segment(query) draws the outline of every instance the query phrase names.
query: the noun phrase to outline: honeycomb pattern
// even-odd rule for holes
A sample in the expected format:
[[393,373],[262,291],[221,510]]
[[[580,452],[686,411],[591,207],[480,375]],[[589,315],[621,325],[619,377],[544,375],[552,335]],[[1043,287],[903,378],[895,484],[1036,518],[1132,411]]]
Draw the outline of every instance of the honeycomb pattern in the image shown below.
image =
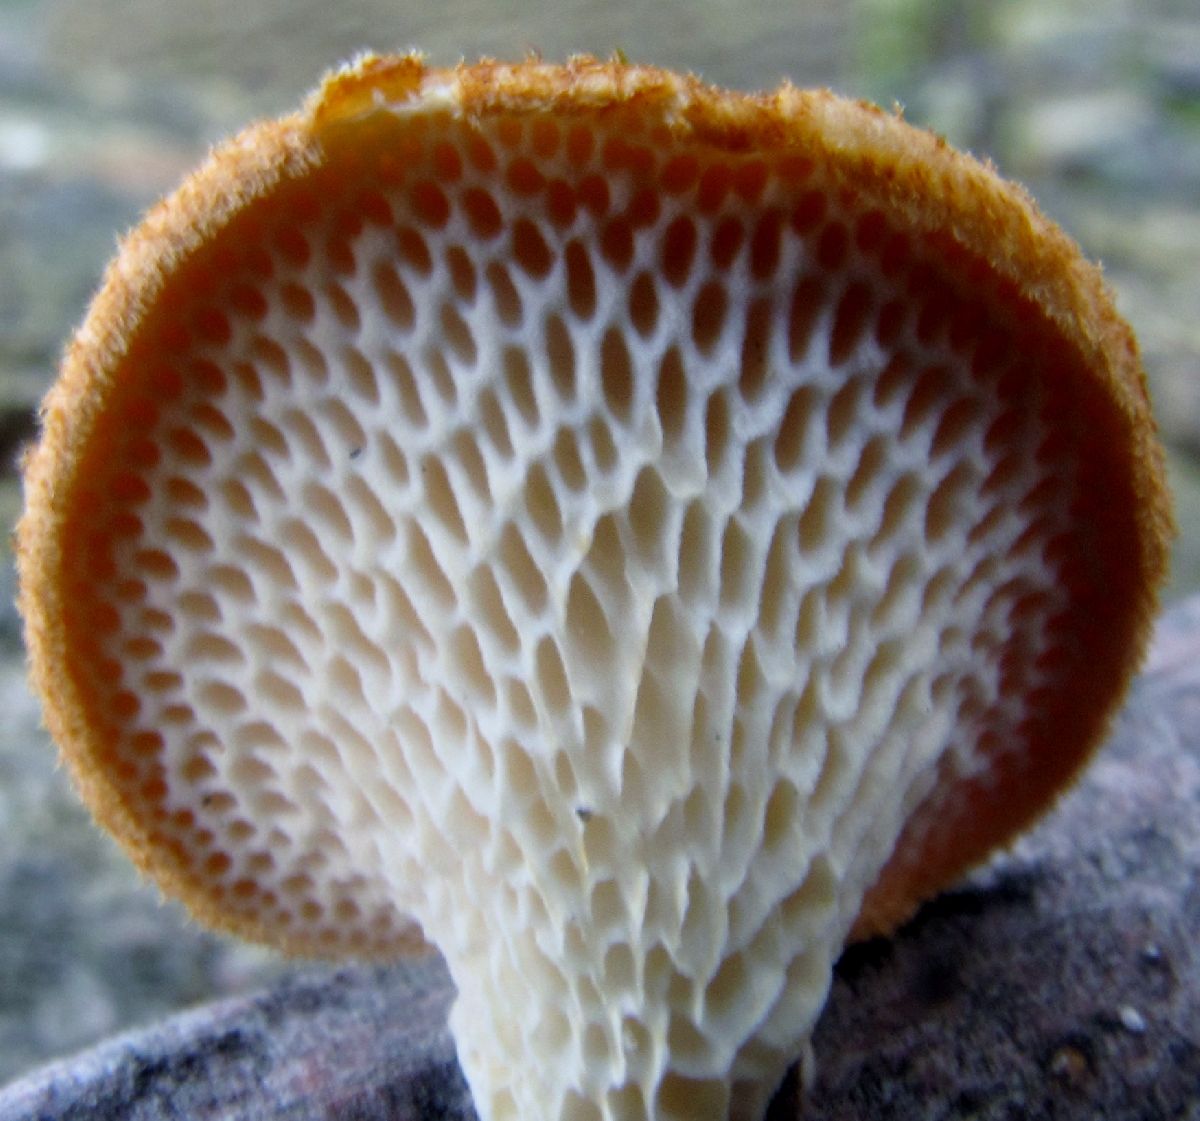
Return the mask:
[[484,1121],[757,1118],[823,1005],[833,959],[905,821],[945,768],[968,777],[1021,743],[1037,698],[1056,686],[1079,505],[1078,434],[1063,425],[1050,354],[1016,356],[1002,298],[963,296],[930,244],[914,242],[827,185],[819,159],[739,157],[650,135],[616,112],[603,124],[501,116],[471,125],[437,116],[386,119],[351,175],[335,166],[287,184],[195,265],[110,428],[118,467],[96,472],[78,590],[92,644],[86,671],[107,708],[114,774],[183,869],[208,880],[214,900],[301,950],[389,953],[420,929],[445,952],[461,990],[451,1023]]

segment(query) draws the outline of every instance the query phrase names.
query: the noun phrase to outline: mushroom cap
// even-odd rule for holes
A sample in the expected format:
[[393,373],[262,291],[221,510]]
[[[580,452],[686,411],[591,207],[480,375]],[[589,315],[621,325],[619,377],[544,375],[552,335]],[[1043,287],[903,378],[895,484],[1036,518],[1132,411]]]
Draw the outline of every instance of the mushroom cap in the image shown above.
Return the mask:
[[27,507],[18,529],[21,610],[46,720],[90,808],[147,872],[205,922],[297,952],[387,953],[431,939],[445,950],[461,992],[454,1028],[484,1116],[753,1116],[814,1020],[844,939],[885,931],[1045,810],[1099,742],[1148,639],[1172,523],[1136,344],[1095,269],[1017,186],[893,115],[822,92],[725,93],[669,71],[592,60],[434,69],[411,57],[367,57],[329,78],[299,114],[254,126],[221,148],[122,243],[44,405],[42,438],[25,463]]

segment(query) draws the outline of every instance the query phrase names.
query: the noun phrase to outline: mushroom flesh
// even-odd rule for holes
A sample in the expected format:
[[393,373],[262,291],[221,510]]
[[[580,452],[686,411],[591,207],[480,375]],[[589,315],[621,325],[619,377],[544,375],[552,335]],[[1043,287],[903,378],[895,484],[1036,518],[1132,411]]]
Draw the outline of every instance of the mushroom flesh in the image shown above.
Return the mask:
[[18,531],[22,610],[45,717],[90,808],[146,871],[204,922],[301,953],[384,955],[436,943],[459,989],[450,1023],[483,1121],[761,1118],[773,1090],[807,1042],[846,939],[885,931],[1046,808],[1101,738],[1148,635],[1171,526],[1161,462],[1136,349],[1098,274],[1017,187],[893,115],[822,92],[726,93],[658,69],[589,60],[433,69],[412,57],[365,58],[329,78],[299,114],[251,128],[221,148],[122,243],[45,403],[41,441],[26,460],[27,508]]

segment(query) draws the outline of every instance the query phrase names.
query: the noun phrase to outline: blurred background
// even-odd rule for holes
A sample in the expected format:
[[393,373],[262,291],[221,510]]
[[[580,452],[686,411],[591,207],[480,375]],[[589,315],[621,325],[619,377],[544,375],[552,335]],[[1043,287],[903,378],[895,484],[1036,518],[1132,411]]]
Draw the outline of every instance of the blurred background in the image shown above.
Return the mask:
[[[485,54],[509,58],[535,51],[552,60],[580,50],[691,70],[718,84],[749,89],[773,86],[785,78],[892,105],[1028,184],[1044,209],[1104,264],[1122,309],[1140,335],[1161,425],[1169,446],[1181,528],[1170,596],[1200,587],[1200,4],[1192,0],[494,0],[0,0],[0,524],[11,526],[21,503],[14,458],[33,432],[35,405],[121,231],[193,166],[211,144],[249,120],[293,108],[325,68],[361,49],[423,48],[437,64]],[[80,810],[39,724],[37,709],[25,687],[10,553],[0,563],[0,1084],[43,1061],[196,1001],[253,987],[282,967],[271,955],[201,933],[144,885]]]

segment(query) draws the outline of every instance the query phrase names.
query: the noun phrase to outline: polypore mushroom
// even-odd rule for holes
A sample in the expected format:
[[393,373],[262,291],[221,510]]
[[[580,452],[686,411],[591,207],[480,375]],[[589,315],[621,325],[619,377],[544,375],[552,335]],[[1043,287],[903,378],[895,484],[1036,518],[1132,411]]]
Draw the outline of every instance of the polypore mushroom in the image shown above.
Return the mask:
[[205,922],[299,952],[387,954],[429,939],[443,950],[459,992],[451,1024],[484,1121],[756,1117],[809,1035],[847,936],[889,930],[925,898],[1030,821],[1075,773],[1104,730],[1148,634],[1171,520],[1136,347],[1095,270],[1015,186],[891,115],[823,93],[728,94],[662,70],[589,60],[433,69],[407,58],[368,58],[329,79],[300,114],[252,128],[221,149],[122,244],[45,404],[43,438],[26,463],[28,506],[19,530],[22,610],[47,721],[93,811],[156,880]]

